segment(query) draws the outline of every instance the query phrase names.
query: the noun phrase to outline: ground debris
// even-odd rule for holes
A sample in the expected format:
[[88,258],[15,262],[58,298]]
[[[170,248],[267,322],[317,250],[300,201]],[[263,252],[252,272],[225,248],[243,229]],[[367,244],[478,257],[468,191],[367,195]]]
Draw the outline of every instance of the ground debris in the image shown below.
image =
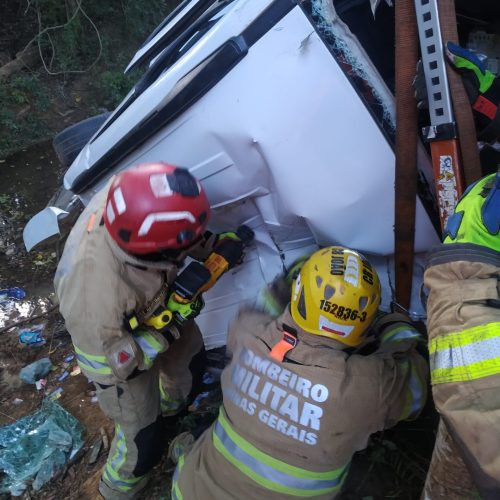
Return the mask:
[[90,447],[88,455],[88,459],[87,462],[90,466],[96,462],[102,447],[103,447],[103,440],[102,436],[99,436],[93,443]]

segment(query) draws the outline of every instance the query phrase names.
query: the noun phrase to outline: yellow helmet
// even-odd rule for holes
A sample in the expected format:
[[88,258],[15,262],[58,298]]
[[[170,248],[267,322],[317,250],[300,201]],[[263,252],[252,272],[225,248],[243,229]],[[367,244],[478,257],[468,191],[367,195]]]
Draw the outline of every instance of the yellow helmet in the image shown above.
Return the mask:
[[305,331],[337,340],[349,346],[358,346],[361,342],[361,338],[376,315],[380,302],[381,292],[379,279],[377,274],[365,257],[355,251],[339,246],[333,246],[318,250],[305,263],[292,284],[291,314],[295,322]]

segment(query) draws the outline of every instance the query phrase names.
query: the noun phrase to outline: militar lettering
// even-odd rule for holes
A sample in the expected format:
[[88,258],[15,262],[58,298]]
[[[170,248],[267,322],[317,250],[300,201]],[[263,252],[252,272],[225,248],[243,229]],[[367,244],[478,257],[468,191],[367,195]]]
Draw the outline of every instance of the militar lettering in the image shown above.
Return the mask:
[[249,349],[244,349],[241,353],[231,372],[231,385],[225,394],[233,403],[249,415],[254,416],[261,422],[271,428],[291,438],[310,445],[316,445],[318,435],[310,430],[319,431],[324,409],[317,403],[322,403],[327,400],[329,392],[327,387],[321,384],[315,384],[308,379],[297,375],[266,358],[262,358]]

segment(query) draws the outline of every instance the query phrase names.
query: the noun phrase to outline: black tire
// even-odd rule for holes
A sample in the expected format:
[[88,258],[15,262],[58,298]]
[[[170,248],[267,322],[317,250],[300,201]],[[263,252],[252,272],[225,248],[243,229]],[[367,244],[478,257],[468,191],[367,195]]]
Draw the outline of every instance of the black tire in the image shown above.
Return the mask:
[[86,144],[109,116],[111,112],[107,112],[88,118],[71,126],[56,134],[53,140],[53,147],[60,162],[65,167],[69,167]]

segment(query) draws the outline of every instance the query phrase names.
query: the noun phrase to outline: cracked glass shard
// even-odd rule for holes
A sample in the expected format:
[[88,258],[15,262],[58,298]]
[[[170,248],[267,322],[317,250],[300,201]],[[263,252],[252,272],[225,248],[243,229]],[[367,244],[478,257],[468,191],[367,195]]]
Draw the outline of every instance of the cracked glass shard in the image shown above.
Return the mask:
[[[338,15],[333,4],[332,0],[312,0],[302,3],[303,8],[308,12],[320,35],[349,79],[360,95],[364,99],[381,126],[388,135],[393,137],[395,129],[395,112],[394,99],[392,94],[356,37]],[[368,3],[369,0],[362,0]]]

